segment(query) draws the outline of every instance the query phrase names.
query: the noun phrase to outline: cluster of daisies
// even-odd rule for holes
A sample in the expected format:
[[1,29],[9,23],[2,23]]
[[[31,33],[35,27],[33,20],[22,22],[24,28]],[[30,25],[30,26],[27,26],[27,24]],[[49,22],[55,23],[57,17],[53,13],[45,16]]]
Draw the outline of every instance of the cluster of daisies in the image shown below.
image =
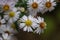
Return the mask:
[[[38,12],[41,12],[42,14],[48,11],[51,12],[53,9],[56,9],[54,7],[56,6],[56,2],[54,0],[22,0],[23,2],[26,1],[27,6],[25,7],[24,6],[21,6],[21,5],[17,7],[14,6],[19,2],[19,0],[0,0],[0,34],[2,34],[2,36],[0,36],[0,40],[11,40],[11,38],[13,35],[19,32],[17,31],[17,27],[18,29],[22,29],[23,31],[26,31],[26,32],[33,32],[34,33],[40,34],[43,33],[44,29],[46,29],[46,22],[44,21],[44,18],[41,17],[40,16],[36,16]],[[22,15],[22,18],[21,15],[22,13],[26,13],[26,15]],[[27,7],[27,8],[26,7]],[[28,14],[28,15],[27,14]]]
[[18,2],[18,0],[0,0],[0,32],[1,36],[0,34],[0,40],[12,40],[12,36],[16,33],[17,33],[17,31],[15,27],[15,23],[14,22],[18,20],[20,13],[20,11],[17,11],[17,9],[15,7],[16,2]]
[[50,12],[55,9],[54,7],[56,6],[56,2],[53,0],[28,0],[27,3],[28,7],[27,5],[29,12],[30,15],[31,13],[34,17],[37,13],[38,12],[39,12],[43,14],[48,11]]

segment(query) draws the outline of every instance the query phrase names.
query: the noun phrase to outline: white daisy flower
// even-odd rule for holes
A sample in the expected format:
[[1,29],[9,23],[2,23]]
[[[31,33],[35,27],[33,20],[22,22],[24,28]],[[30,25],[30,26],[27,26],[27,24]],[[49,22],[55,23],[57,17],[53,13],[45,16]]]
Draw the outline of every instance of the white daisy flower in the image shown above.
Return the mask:
[[42,0],[28,0],[27,3],[28,7],[27,5],[29,12],[29,14],[35,16],[36,16],[37,12],[40,12],[41,11],[43,7],[42,2]]
[[15,5],[16,3],[14,1],[10,1],[10,2],[6,0],[0,0],[0,5],[2,5],[3,12],[4,11],[8,11],[12,9]]
[[44,22],[44,18],[38,17],[36,21],[38,22],[35,22],[39,25],[38,28],[33,32],[39,33],[37,34],[43,33],[43,32],[46,27],[46,23]]
[[0,36],[0,40],[3,40],[2,36],[1,38]]
[[1,28],[3,32],[4,33],[8,33],[10,35],[11,34],[12,35],[18,32],[16,31],[18,30],[12,28],[16,25],[12,24],[8,24],[10,23],[6,24],[6,27]]
[[[35,21],[34,17],[30,16],[32,15],[26,16],[24,15],[21,19],[20,17],[20,22],[19,26],[21,30],[23,27],[23,31],[33,32],[33,30],[34,29],[37,28],[38,25],[35,23]],[[33,28],[33,29],[32,29],[32,28]]]
[[10,35],[7,33],[3,33],[2,36],[4,40],[17,40],[17,39],[14,35]]
[[3,39],[7,39],[8,38],[8,34],[7,33],[3,33],[2,35]]
[[45,6],[44,7],[43,11],[40,12],[44,13],[48,11],[50,12],[55,9],[54,7],[56,6],[56,2],[53,0],[43,0],[43,3],[41,3]]
[[4,27],[2,28],[3,32],[4,33],[13,34],[11,33],[12,29],[13,28],[8,27]]
[[4,40],[11,40],[12,35],[10,35],[7,33],[3,33],[2,36]]
[[11,28],[10,32],[13,34],[16,34],[17,33],[16,26],[14,23],[8,23],[7,26],[10,30]]
[[5,24],[6,22],[3,18],[2,20],[0,16],[0,33],[4,33],[3,32],[2,28],[7,26]]
[[13,10],[9,12],[5,13],[4,18],[4,19],[8,20],[9,23],[12,23],[18,20],[20,15],[20,11],[16,11],[18,10],[15,8],[13,8]]

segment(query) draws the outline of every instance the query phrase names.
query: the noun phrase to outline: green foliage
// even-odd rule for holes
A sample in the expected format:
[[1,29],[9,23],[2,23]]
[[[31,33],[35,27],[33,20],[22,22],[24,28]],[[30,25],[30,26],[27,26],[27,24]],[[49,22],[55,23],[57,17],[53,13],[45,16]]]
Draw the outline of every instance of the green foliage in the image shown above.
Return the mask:
[[19,0],[15,6],[18,7],[25,7],[23,8],[27,9],[27,1],[25,0]]

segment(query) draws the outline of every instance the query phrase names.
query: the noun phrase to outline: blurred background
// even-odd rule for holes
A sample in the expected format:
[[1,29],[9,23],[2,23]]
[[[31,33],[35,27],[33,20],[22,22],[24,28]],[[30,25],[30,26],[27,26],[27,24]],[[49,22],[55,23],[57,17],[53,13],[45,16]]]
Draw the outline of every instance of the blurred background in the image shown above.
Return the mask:
[[32,33],[25,32],[24,33],[21,29],[19,33],[14,36],[16,36],[18,40],[60,40],[60,0],[55,0],[57,1],[57,5],[55,9],[54,11],[53,9],[53,11],[49,13],[50,12],[46,12],[46,13],[42,15],[43,14],[38,13],[38,15],[44,17],[47,24],[47,27],[45,31],[43,31],[45,32],[40,35]]

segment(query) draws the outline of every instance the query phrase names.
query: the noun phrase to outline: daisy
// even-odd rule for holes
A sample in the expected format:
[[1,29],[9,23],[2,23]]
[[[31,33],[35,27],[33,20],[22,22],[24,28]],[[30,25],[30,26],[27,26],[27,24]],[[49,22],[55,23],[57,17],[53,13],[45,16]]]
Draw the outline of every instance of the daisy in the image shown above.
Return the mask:
[[[19,26],[21,30],[23,27],[23,31],[33,32],[33,30],[34,29],[37,28],[38,25],[35,23],[35,21],[34,17],[30,16],[32,15],[26,16],[24,15],[21,19],[20,17],[20,22]],[[33,29],[32,29],[32,28],[33,28]]]
[[6,27],[1,28],[3,31],[3,33],[8,33],[10,35],[11,34],[12,35],[18,32],[17,31],[15,28],[14,30],[15,24],[8,24],[10,23],[6,24]]
[[43,7],[42,2],[42,0],[28,0],[27,3],[28,7],[27,5],[29,11],[29,15],[30,14],[34,16],[36,16],[37,12],[40,12],[41,11]]
[[4,40],[11,40],[11,35],[10,35],[7,33],[3,33],[2,36]]
[[37,18],[37,22],[35,22],[39,25],[38,28],[33,32],[39,33],[37,34],[43,33],[43,32],[46,27],[46,23],[44,22],[44,18],[38,17]]
[[12,23],[18,20],[20,15],[20,11],[16,11],[18,10],[15,8],[12,9],[14,10],[4,13],[5,14],[4,17],[5,20],[8,20],[9,23]]
[[4,11],[8,11],[12,9],[15,5],[16,3],[14,1],[10,1],[10,2],[6,0],[0,0],[0,5],[2,5],[3,12]]
[[0,33],[4,33],[3,32],[2,28],[7,26],[6,25],[5,23],[7,22],[3,19],[2,20],[0,16]]
[[2,36],[4,40],[17,40],[17,38],[15,36],[11,35],[10,35],[7,33],[3,33]]
[[42,3],[44,6],[44,10],[41,12],[44,13],[48,11],[50,12],[55,9],[54,7],[56,6],[56,2],[53,0],[43,0],[43,3]]
[[14,23],[8,23],[7,26],[10,30],[11,28],[10,32],[13,34],[16,34],[17,33],[16,26]]
[[7,40],[8,36],[8,34],[7,33],[3,33],[2,36],[4,40]]

